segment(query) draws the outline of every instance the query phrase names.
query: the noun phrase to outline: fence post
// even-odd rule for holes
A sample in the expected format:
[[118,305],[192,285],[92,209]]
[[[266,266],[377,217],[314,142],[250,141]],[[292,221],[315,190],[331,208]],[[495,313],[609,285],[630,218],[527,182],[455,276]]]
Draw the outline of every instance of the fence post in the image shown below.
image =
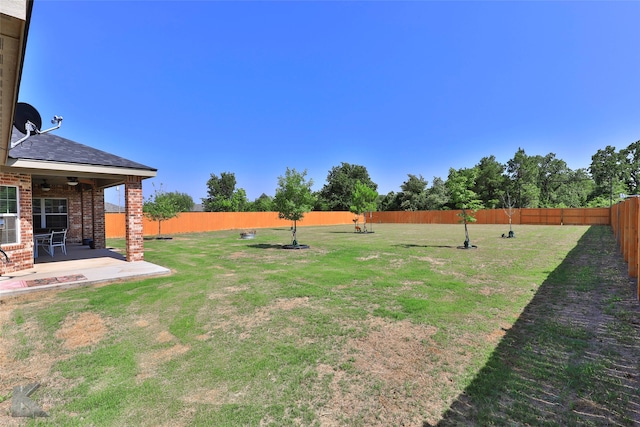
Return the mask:
[[638,241],[637,237],[638,235],[637,221],[638,213],[638,198],[634,197],[629,200],[629,247],[629,253],[628,272],[630,277],[636,278],[638,275],[637,265],[638,253]]
[[640,254],[638,253],[640,250],[640,246],[639,235],[638,231],[640,230],[640,198],[634,196],[634,203],[636,207],[635,215],[633,220],[635,227],[634,242],[636,249],[636,257],[634,260],[636,276],[636,297],[640,302]]
[[630,218],[629,215],[629,204],[626,199],[622,207],[623,211],[621,216],[623,221],[622,232],[623,232],[622,239],[622,246],[621,248],[623,256],[624,261],[627,262],[629,261],[628,254],[629,225]]

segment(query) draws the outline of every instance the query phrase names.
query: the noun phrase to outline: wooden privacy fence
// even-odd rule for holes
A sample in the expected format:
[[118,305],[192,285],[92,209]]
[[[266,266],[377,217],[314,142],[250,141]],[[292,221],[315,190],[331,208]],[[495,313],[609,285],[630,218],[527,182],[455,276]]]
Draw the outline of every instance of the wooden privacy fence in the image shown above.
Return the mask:
[[[291,225],[291,221],[279,219],[277,212],[185,212],[174,218],[162,222],[160,231],[164,234],[174,234],[234,229],[248,229],[272,227],[287,227]],[[565,208],[563,209],[513,209],[511,219],[513,224],[542,225],[610,225],[610,208]],[[457,224],[460,220],[460,210],[449,210],[445,211],[409,211],[371,212],[366,214],[366,223],[405,223],[428,224]],[[352,224],[354,214],[347,212],[318,212],[314,211],[306,214],[303,220],[297,223],[301,226]],[[125,213],[106,213],[106,238],[125,238]],[[509,224],[509,215],[502,209],[476,211],[475,216],[477,224]],[[158,223],[143,218],[143,235],[158,235]],[[360,215],[360,221],[364,220]]]
[[[611,207],[611,223],[616,240],[626,262],[628,266],[628,276],[638,279],[640,270],[639,243],[639,236],[638,236],[640,216],[640,199],[637,197],[631,197]],[[640,300],[640,281],[637,281],[637,296]]]
[[[273,227],[288,227],[292,226],[292,221],[278,219],[278,212],[185,212],[176,217],[161,223],[161,234],[175,234],[236,229],[253,229]],[[349,212],[310,212],[305,215],[303,221],[298,221],[297,226],[307,226],[352,224],[353,214]],[[125,213],[105,213],[105,230],[107,238],[125,238]],[[143,218],[143,235],[150,236],[158,234],[158,222]]]
[[[610,208],[562,208],[538,209],[528,208],[526,209],[512,209],[511,214],[512,224],[535,225],[610,225]],[[447,211],[408,211],[374,212],[367,215],[367,222],[382,223],[412,223],[435,224],[455,224],[460,222],[460,210],[449,210]],[[480,210],[475,213],[476,223],[481,224],[509,224],[509,216],[505,210],[501,209]]]

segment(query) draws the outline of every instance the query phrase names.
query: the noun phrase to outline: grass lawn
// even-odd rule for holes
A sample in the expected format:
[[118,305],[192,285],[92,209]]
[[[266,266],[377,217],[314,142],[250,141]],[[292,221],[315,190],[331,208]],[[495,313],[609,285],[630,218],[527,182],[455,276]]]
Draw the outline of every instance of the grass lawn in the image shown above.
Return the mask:
[[[341,426],[528,425],[640,425],[640,306],[609,227],[515,226],[516,239],[500,238],[509,226],[470,225],[469,232],[476,249],[458,249],[465,239],[463,225],[373,224],[373,234],[353,234],[353,226],[299,227],[297,238],[310,249],[285,251],[280,246],[291,243],[289,229],[259,229],[254,240],[240,240],[238,230],[176,236],[171,240],[146,240],[145,260],[173,269],[172,276],[61,291],[41,292],[0,301],[0,425],[133,426]],[[43,384],[32,397],[51,417],[29,420],[9,417],[12,387],[32,382]],[[112,240],[109,245],[124,248],[123,240]]]

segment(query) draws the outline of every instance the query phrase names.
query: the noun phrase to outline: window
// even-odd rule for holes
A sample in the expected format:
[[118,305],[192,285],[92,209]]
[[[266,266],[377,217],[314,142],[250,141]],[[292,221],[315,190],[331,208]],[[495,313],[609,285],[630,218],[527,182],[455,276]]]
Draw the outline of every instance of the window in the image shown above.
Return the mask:
[[33,223],[34,229],[45,229],[49,230],[54,229],[64,229],[68,228],[68,204],[66,199],[53,199],[37,198],[33,200]]
[[18,238],[19,234],[18,229],[18,194],[17,187],[11,186],[0,186],[0,244],[13,244],[18,243]]

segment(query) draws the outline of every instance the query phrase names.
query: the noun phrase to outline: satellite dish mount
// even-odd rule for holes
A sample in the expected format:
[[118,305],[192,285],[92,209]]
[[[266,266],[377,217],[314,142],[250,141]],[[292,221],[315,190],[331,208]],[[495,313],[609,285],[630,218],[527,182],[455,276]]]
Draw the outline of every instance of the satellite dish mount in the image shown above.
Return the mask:
[[32,134],[44,134],[60,128],[63,117],[55,115],[51,121],[55,126],[45,130],[41,130],[42,124],[42,120],[40,115],[34,107],[26,103],[17,103],[13,123],[17,130],[26,135],[17,141],[11,143],[11,149],[19,145],[28,139]]

